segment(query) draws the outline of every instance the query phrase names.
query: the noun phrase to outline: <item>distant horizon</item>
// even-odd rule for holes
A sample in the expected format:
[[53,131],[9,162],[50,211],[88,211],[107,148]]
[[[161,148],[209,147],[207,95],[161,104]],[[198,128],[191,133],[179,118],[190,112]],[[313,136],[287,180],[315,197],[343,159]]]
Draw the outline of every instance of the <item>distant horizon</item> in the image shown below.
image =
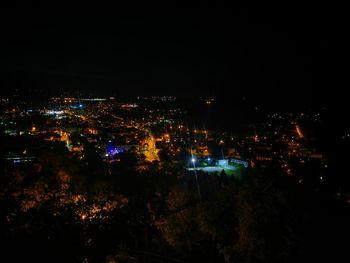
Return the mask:
[[[213,98],[218,101],[229,103],[230,107],[238,107],[247,103],[267,109],[276,111],[288,109],[296,110],[313,109],[319,109],[324,107],[328,108],[343,109],[346,105],[346,96],[340,96],[336,93],[316,94],[314,97],[311,91],[308,95],[307,91],[305,96],[299,97],[299,94],[291,94],[289,99],[283,98],[279,99],[278,97],[273,96],[274,91],[258,93],[257,91],[258,96],[255,94],[245,94],[241,91],[236,93],[227,89],[228,90],[214,94],[210,94],[202,92],[199,90],[197,94],[185,94],[177,92],[169,93],[171,92],[157,93],[155,92],[146,94],[144,91],[136,92],[132,94],[123,92],[119,90],[113,91],[115,92],[102,89],[90,91],[91,90],[78,89],[74,91],[66,89],[62,91],[42,88],[19,88],[15,89],[2,89],[0,93],[0,97],[4,98],[19,94],[21,98],[28,101],[32,100],[35,101],[43,99],[48,99],[54,97],[69,96],[78,97],[78,91],[82,98],[108,98],[113,97],[118,100],[130,100],[137,99],[137,97],[155,97],[170,96],[175,97],[178,99],[186,99]],[[281,89],[280,94],[287,94],[288,92],[284,92]]]
[[126,98],[148,95],[172,95],[180,97],[212,96],[232,99],[232,104],[238,103],[235,99],[245,96],[254,103],[282,108],[287,105],[293,106],[341,104],[347,102],[342,90],[341,77],[342,68],[339,60],[342,56],[341,49],[338,43],[342,24],[336,19],[337,15],[332,8],[320,6],[281,6],[275,10],[267,6],[246,8],[237,8],[203,4],[203,5],[186,5],[186,8],[171,6],[162,12],[148,13],[142,8],[140,13],[104,15],[71,12],[64,13],[51,11],[44,13],[33,10],[10,8],[6,9],[1,19],[5,26],[1,46],[0,75],[1,95],[15,89],[26,91],[32,96],[43,96],[32,91],[35,89],[50,96],[67,91],[74,92],[78,90],[92,96],[116,96]]

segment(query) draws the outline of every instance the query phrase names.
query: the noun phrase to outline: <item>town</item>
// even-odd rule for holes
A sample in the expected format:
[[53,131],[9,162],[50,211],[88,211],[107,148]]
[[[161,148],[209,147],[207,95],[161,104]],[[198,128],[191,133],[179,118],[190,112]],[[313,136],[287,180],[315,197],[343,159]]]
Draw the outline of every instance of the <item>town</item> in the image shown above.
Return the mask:
[[[307,121],[315,123],[321,122],[320,113],[268,114],[264,122],[248,125],[246,134],[236,134],[232,132],[212,130],[204,130],[189,124],[186,118],[186,109],[173,97],[139,97],[132,101],[125,102],[119,101],[115,97],[82,99],[74,97],[63,97],[51,98],[41,107],[32,107],[24,102],[14,106],[9,99],[2,99],[3,113],[1,117],[1,124],[4,134],[11,136],[32,136],[44,141],[64,143],[70,155],[80,160],[84,161],[86,153],[85,148],[93,149],[96,154],[105,165],[105,172],[111,173],[111,168],[120,161],[120,154],[125,153],[133,153],[137,159],[137,169],[147,169],[147,164],[151,163],[181,165],[189,171],[199,170],[211,173],[219,173],[223,170],[228,175],[241,176],[245,170],[258,164],[263,165],[270,162],[277,162],[284,173],[295,177],[295,171],[306,165],[317,167],[320,175],[318,179],[321,184],[327,175],[327,158],[312,143],[312,136],[306,135],[298,123]],[[35,159],[30,150],[22,148],[7,153],[6,159],[12,164],[29,161]],[[209,106],[214,99],[202,101]],[[297,178],[300,183],[306,178]]]

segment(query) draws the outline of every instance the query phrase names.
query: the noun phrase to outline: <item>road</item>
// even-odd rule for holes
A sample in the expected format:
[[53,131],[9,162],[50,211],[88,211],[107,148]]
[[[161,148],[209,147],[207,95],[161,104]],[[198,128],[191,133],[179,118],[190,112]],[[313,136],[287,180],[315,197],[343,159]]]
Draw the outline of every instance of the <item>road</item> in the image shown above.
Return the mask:
[[156,141],[153,135],[151,133],[147,139],[146,140],[147,145],[148,143],[148,147],[144,152],[144,154],[146,158],[146,161],[152,162],[155,161],[159,161],[159,157],[158,154],[159,150],[157,149],[156,148]]

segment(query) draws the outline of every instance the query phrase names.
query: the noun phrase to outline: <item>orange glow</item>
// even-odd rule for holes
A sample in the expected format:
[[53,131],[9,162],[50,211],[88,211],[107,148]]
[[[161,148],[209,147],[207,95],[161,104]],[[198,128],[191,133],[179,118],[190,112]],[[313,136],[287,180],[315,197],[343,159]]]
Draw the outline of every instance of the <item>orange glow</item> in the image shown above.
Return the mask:
[[164,134],[164,138],[167,143],[171,142],[170,141],[170,135],[168,134]]
[[296,131],[297,133],[300,138],[304,138],[304,136],[299,126],[297,124],[296,126]]

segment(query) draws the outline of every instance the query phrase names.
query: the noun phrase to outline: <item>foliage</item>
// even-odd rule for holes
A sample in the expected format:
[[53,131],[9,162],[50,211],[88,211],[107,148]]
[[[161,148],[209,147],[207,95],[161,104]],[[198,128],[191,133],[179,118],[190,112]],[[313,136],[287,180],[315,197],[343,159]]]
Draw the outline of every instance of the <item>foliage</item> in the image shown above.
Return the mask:
[[86,169],[85,160],[80,162],[71,157],[59,147],[53,147],[51,152],[38,152],[38,162],[14,169],[9,176],[1,176],[2,186],[0,200],[3,209],[1,210],[2,234],[8,240],[20,240],[27,236],[41,240],[44,236],[67,251],[67,258],[73,254],[80,259],[87,257],[96,261],[111,260],[118,258],[120,247],[129,249],[126,255],[137,262],[139,253],[134,251],[151,251],[156,255],[184,258],[189,261],[218,262],[289,262],[300,249],[300,230],[298,226],[302,215],[296,207],[301,203],[291,201],[297,199],[297,188],[274,170],[251,170],[249,174],[239,180],[222,174],[217,176],[198,172],[198,181],[201,193],[200,199],[197,190],[197,183],[193,174],[183,174],[181,167],[149,164],[146,170],[136,171],[137,159],[133,154],[122,155],[123,164],[110,174],[99,173],[99,169]]

